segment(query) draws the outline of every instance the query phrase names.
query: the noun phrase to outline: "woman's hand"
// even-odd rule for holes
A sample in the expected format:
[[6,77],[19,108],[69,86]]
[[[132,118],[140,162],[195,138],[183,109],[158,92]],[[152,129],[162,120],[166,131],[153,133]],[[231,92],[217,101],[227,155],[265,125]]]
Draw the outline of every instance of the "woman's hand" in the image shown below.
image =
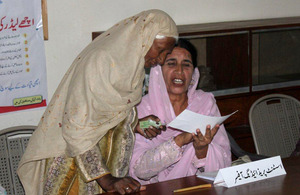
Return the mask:
[[217,132],[219,128],[219,125],[215,125],[215,126],[211,131],[211,129],[210,125],[207,125],[206,130],[205,136],[204,137],[198,128],[196,131],[197,134],[193,133],[193,145],[195,149],[195,153],[198,159],[205,158],[207,153],[208,147],[208,146],[211,142],[213,138]]
[[110,174],[108,174],[96,180],[101,187],[103,189],[108,192],[117,192],[121,194],[128,194],[137,192],[143,190],[147,189],[146,188],[145,186],[141,186],[139,182],[134,179],[130,177],[118,178],[114,177]]
[[[138,123],[135,129],[135,132],[141,134],[143,136],[148,139],[151,139],[155,137],[160,134],[162,133],[160,132],[166,130],[166,126],[165,125],[161,125],[158,127],[150,126],[149,128],[145,128],[145,129],[140,128],[140,123]],[[153,115],[150,115],[138,120],[140,121],[138,122],[143,121],[152,120],[158,122],[160,122],[160,119],[157,117]]]
[[178,135],[174,138],[175,143],[180,147],[182,147],[182,146],[187,144],[193,141],[193,135],[190,133],[189,133],[186,132],[182,133]]

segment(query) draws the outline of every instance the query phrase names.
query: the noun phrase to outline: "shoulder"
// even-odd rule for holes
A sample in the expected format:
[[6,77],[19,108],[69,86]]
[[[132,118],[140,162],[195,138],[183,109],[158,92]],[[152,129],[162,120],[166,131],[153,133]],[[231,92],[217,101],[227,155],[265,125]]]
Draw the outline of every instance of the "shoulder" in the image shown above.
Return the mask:
[[149,95],[145,95],[144,97],[143,95],[141,102],[136,106],[137,108],[138,113],[138,117],[141,118],[150,114],[148,113],[151,113],[151,108],[149,99]]
[[141,107],[151,104],[150,103],[149,99],[150,101],[149,94],[147,94],[143,96],[140,103],[136,106]]
[[216,111],[218,110],[217,106],[216,101],[213,94],[208,92],[205,92],[201,90],[196,90],[191,99],[190,101],[189,99],[189,109],[200,114],[209,115],[215,115]]
[[205,91],[198,89],[200,90],[196,90],[194,94],[194,98],[198,100],[198,101],[211,102],[215,103],[216,101],[216,100],[213,94],[209,92],[203,92]]

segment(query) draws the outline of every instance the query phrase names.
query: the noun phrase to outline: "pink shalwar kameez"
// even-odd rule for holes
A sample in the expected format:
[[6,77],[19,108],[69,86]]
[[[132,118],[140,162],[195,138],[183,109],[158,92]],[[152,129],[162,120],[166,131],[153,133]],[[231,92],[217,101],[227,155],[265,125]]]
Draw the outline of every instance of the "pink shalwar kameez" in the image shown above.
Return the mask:
[[[183,132],[182,131],[170,128],[151,140],[147,139],[136,132],[136,140],[132,157],[129,174],[143,185],[193,175],[195,175],[198,169],[208,172],[217,170],[231,165],[231,157],[230,144],[224,127],[222,124],[209,146],[206,158],[202,159],[197,159],[192,142],[180,148],[174,141],[174,137]],[[137,106],[138,113],[138,117],[141,118],[152,114],[158,116],[163,123],[169,124],[176,117],[168,95],[160,66],[156,66],[151,69],[149,84],[149,93],[143,97],[141,103]],[[199,78],[199,72],[197,68],[194,71],[191,84],[188,91],[188,105],[187,109],[204,115],[213,116],[221,116],[215,100],[213,94],[204,92],[196,89]]]

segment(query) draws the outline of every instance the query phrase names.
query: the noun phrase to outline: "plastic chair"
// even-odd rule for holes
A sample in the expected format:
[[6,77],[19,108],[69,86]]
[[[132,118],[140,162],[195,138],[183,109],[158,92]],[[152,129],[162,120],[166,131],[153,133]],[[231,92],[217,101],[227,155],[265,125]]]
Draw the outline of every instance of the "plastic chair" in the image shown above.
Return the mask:
[[300,136],[300,102],[296,99],[290,96],[285,95],[281,94],[271,94],[260,98],[253,103],[250,109],[249,114],[249,120],[252,133],[257,153],[262,155],[273,156],[279,155],[283,158],[290,156],[295,147],[296,143]]
[[23,126],[21,127],[14,127],[6,129],[0,131],[0,182],[2,187],[6,189],[8,195],[20,195],[25,194],[24,190],[16,172],[20,160],[27,146],[29,140],[35,128],[34,126]]

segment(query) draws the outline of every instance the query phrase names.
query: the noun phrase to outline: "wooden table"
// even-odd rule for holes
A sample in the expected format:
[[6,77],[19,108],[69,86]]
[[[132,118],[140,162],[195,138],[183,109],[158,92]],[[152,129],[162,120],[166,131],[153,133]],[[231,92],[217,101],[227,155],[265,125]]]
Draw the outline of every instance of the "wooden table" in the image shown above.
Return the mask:
[[[223,195],[244,195],[242,194],[251,195],[277,195],[281,194],[286,195],[300,195],[300,157],[289,157],[291,158],[282,159],[287,174],[285,175],[272,178],[260,181],[242,185],[236,187],[228,188],[218,186],[206,189],[201,189],[190,191],[178,193],[173,193],[173,190],[202,184],[209,183],[208,181],[192,176],[156,183],[147,185],[147,190],[134,194],[145,195],[169,195],[173,194],[184,195]],[[119,193],[106,193],[106,195],[115,195]]]

